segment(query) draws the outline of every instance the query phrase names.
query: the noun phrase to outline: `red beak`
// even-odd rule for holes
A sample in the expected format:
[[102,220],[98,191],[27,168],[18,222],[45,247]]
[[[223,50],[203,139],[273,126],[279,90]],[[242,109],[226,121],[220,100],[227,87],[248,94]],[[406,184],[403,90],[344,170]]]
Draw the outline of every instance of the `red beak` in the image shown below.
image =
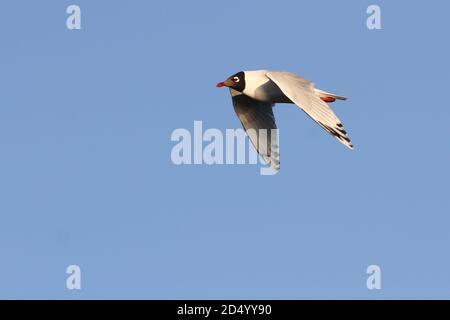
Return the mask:
[[217,83],[216,87],[218,88],[226,86],[224,82],[221,82]]

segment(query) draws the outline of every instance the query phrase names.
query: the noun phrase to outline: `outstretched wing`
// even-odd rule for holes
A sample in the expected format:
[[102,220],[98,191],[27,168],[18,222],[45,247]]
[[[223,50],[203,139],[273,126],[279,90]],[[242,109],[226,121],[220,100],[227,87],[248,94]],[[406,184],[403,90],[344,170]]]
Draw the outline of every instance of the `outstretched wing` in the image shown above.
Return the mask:
[[339,119],[325,102],[316,95],[313,83],[301,77],[289,72],[276,72],[270,71],[265,75],[274,82],[287,97],[310,116],[315,121],[323,128],[332,135],[339,141],[351,149],[353,149],[353,145],[350,140],[340,120]]
[[262,157],[273,169],[278,171],[280,166],[278,148],[278,133],[272,108],[274,104],[259,101],[251,98],[235,90],[230,89],[234,109],[253,145],[257,151]]

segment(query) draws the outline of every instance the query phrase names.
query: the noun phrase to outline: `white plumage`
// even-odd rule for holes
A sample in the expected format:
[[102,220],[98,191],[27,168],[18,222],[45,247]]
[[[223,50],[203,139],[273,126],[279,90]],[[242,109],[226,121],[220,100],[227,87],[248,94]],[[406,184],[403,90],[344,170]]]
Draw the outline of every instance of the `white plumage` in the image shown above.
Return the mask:
[[243,126],[255,147],[263,158],[275,169],[279,170],[278,145],[273,145],[274,136],[260,137],[258,133],[259,129],[271,130],[276,128],[275,119],[272,108],[275,103],[294,103],[323,128],[340,142],[352,150],[353,146],[340,120],[326,103],[338,100],[346,100],[346,97],[341,96],[315,88],[313,83],[293,73],[280,71],[258,70],[256,71],[242,71],[230,77],[226,81],[218,83],[218,87],[226,86],[230,88],[233,102],[234,108]]

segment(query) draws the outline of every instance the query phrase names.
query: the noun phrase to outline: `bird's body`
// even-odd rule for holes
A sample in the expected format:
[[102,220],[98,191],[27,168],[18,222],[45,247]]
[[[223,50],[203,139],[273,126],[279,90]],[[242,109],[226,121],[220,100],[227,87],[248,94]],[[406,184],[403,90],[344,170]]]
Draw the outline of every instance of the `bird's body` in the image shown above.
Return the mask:
[[264,102],[277,103],[292,103],[274,82],[269,79],[266,75],[268,71],[266,70],[260,70],[256,71],[245,71],[246,87],[242,93],[256,100]]
[[242,71],[217,84],[218,87],[226,86],[230,88],[234,108],[243,126],[255,147],[263,158],[275,169],[279,170],[279,160],[274,158],[273,143],[268,145],[269,140],[273,140],[274,136],[269,134],[261,144],[261,135],[257,133],[262,129],[268,130],[276,129],[275,120],[272,109],[273,105],[277,103],[291,103],[297,105],[324,129],[342,143],[353,150],[353,146],[341,122],[327,104],[336,100],[346,100],[345,97],[317,89],[311,82],[299,76],[289,72],[262,70],[255,71]]

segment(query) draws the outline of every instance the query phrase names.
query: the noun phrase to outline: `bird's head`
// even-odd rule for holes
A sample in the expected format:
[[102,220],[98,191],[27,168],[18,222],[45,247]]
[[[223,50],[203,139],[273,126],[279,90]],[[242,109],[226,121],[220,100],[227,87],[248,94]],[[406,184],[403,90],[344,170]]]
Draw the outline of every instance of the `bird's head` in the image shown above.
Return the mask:
[[231,88],[240,92],[244,91],[245,87],[245,74],[242,70],[226,79],[225,81],[217,83],[216,87],[220,88],[221,87],[227,87]]

